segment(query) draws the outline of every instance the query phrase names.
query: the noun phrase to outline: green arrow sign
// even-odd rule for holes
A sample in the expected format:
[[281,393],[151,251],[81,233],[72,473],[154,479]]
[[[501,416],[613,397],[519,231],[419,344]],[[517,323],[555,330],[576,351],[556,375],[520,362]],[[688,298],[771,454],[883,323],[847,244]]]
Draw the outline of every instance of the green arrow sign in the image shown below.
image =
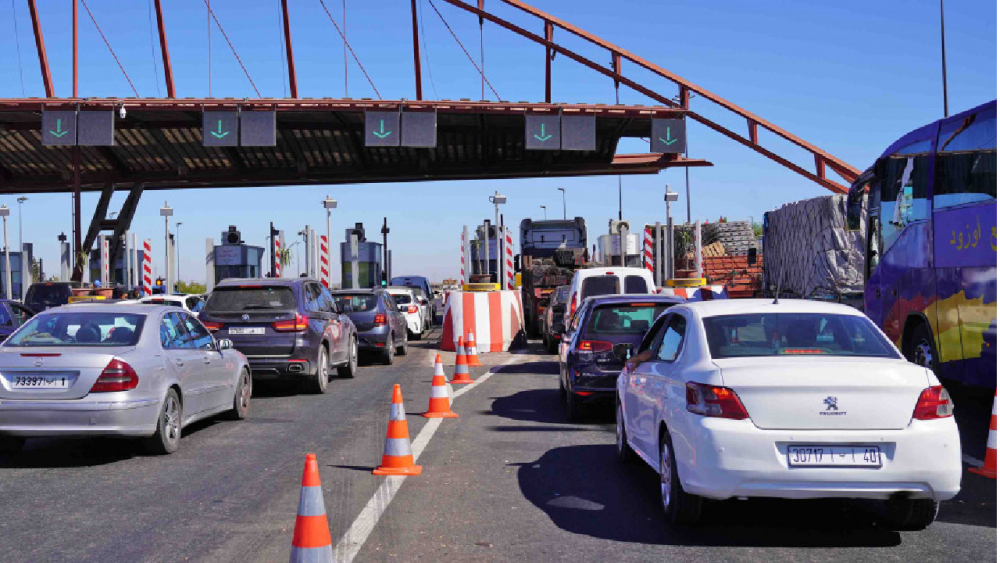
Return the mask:
[[392,131],[385,131],[384,123],[384,119],[380,119],[380,130],[371,132],[382,140],[392,134]]
[[58,138],[63,137],[69,131],[62,128],[62,119],[57,119],[56,131],[49,130],[49,133]]
[[218,121],[217,132],[215,131],[210,132],[211,135],[219,139],[223,138],[229,134],[229,131],[223,132],[222,120],[220,118]]
[[553,137],[551,134],[547,135],[545,133],[545,125],[543,122],[540,127],[542,133],[533,135],[537,139],[540,141],[546,141]]
[[676,138],[672,139],[671,140],[670,127],[667,127],[666,139],[665,139],[661,137],[658,138],[661,142],[668,146],[674,144],[677,140]]

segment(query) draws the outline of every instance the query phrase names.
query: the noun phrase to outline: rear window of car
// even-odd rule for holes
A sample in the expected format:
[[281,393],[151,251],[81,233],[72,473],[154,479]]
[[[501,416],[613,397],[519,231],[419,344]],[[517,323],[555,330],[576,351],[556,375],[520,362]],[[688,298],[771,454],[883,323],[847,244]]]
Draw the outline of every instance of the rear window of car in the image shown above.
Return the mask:
[[133,346],[138,342],[146,315],[122,313],[79,312],[59,312],[35,316],[5,342],[4,346],[21,347],[66,346],[93,347],[108,346]]
[[704,325],[712,358],[727,358],[760,356],[821,355],[883,357],[898,358],[898,353],[880,334],[867,318],[849,315],[809,313],[774,313],[760,314],[727,315],[704,318]]
[[584,338],[600,336],[625,335],[644,335],[657,317],[672,305],[667,303],[649,303],[638,303],[599,305],[591,311],[585,326]]
[[342,311],[350,306],[352,312],[361,312],[370,311],[376,309],[378,301],[377,295],[372,294],[334,294],[333,298]]
[[36,284],[29,287],[26,297],[26,303],[65,303],[71,295],[71,290],[68,285],[58,284]]
[[219,287],[213,291],[205,306],[205,312],[225,312],[276,309],[297,309],[295,295],[289,286],[264,286],[238,287]]
[[634,275],[627,275],[625,278],[625,294],[649,294],[650,290],[645,279],[643,277]]
[[410,294],[392,294],[392,298],[393,298],[397,305],[402,304],[409,304],[412,300]]
[[152,305],[161,305],[170,306],[183,307],[182,302],[177,300],[163,299],[152,299],[150,300],[143,300],[138,302],[139,304]]
[[585,299],[589,297],[603,295],[614,295],[620,293],[620,286],[618,276],[612,275],[603,275],[599,276],[594,276],[585,278],[582,283],[581,294],[581,299]]

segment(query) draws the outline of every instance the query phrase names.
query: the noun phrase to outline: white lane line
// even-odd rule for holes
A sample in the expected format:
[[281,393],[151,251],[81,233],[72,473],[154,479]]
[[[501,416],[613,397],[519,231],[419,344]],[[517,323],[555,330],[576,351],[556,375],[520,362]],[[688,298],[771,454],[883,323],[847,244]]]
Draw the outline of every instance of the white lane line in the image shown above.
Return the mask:
[[973,457],[969,455],[963,454],[962,459],[963,462],[970,465],[974,467],[981,467],[984,463],[984,462]]
[[[336,562],[351,563],[360,551],[404,481],[406,477],[390,476],[383,481],[349,528],[341,538],[334,550]],[[430,419],[412,442],[411,447],[415,463],[426,447],[444,419]],[[498,366],[491,367],[489,371],[470,384],[455,392],[452,398],[457,398],[488,380],[497,368],[509,365],[522,359],[521,355],[516,355]]]

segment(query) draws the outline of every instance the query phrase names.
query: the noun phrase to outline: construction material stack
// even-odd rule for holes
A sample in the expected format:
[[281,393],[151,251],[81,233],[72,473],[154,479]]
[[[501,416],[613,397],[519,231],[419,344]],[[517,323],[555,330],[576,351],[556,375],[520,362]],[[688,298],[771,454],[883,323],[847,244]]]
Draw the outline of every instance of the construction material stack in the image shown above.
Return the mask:
[[749,221],[728,221],[720,220],[720,222],[712,223],[706,223],[702,225],[703,241],[703,246],[707,248],[717,242],[721,244],[726,254],[731,255],[746,255],[750,248],[758,248],[758,243],[752,225]]
[[515,260],[515,264],[520,266],[524,315],[524,324],[530,337],[537,337],[540,333],[540,322],[549,302],[551,294],[558,286],[570,284],[576,270],[586,266],[588,262],[586,223],[581,216],[571,220],[534,221],[526,218],[520,223],[520,247],[522,252],[520,260]]

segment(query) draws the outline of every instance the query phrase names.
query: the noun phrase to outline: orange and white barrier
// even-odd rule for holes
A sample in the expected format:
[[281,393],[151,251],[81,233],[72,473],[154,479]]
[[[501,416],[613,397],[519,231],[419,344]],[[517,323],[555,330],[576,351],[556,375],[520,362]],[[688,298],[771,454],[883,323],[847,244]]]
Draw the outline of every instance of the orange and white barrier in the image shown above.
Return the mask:
[[513,253],[513,242],[511,232],[509,228],[505,228],[504,258],[506,266],[505,270],[506,274],[506,290],[515,290],[515,277]]
[[729,299],[724,286],[720,285],[705,286],[685,288],[677,287],[678,288],[671,287],[659,288],[657,293],[663,295],[672,295],[681,297],[690,302],[712,300]]
[[523,337],[524,327],[523,310],[520,291],[502,290],[504,291],[474,292],[457,291],[449,293],[445,307],[441,343],[441,349],[445,351],[455,351],[457,340],[470,332],[476,334],[476,349],[478,353],[499,352],[509,350],[512,343]]
[[654,253],[653,230],[647,227],[644,231],[644,237],[643,260],[646,269],[655,277],[653,251]]
[[275,274],[278,278],[282,277],[282,268],[280,256],[281,254],[281,240],[280,236],[275,235],[274,237],[274,242],[273,259]]
[[300,496],[292,542],[291,554],[289,559],[290,563],[321,562],[333,563],[334,559],[328,521],[324,504],[322,488],[315,454],[309,453],[306,458],[302,479]]
[[323,286],[329,288],[330,286],[330,271],[331,273],[330,258],[329,243],[326,235],[320,235],[319,239],[320,253],[320,257],[319,261],[320,265],[320,281]]
[[153,280],[151,243],[151,239],[144,239],[143,244],[142,282],[142,288],[145,296],[152,295],[152,286]]

